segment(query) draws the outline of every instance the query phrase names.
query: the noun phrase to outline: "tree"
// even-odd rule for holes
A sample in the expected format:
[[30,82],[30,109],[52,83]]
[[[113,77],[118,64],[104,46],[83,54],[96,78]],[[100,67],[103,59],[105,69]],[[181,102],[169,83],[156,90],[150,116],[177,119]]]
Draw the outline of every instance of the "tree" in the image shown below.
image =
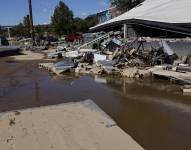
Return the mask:
[[73,19],[72,26],[72,31],[75,32],[82,32],[83,24],[84,20],[80,18],[77,17]]
[[13,27],[11,32],[12,34],[12,36],[25,36],[26,34],[24,26],[22,23],[19,23],[19,24]]
[[29,15],[25,16],[24,15],[22,23],[20,23],[12,28],[11,32],[12,36],[26,36],[26,37],[30,36],[30,26]]
[[[53,14],[51,18],[51,24],[49,25],[36,25],[35,28],[35,32],[40,35],[44,34],[45,32],[53,34],[59,36],[66,35],[77,32],[79,33],[83,32],[87,32],[89,29],[91,27],[97,24],[98,22],[97,15],[91,15],[84,19],[78,18],[73,18],[73,13],[66,4],[62,1],[61,0],[57,6],[56,6]],[[23,22],[15,26],[12,30],[12,35],[15,36],[29,36],[30,34],[30,26],[29,15],[28,15],[23,18]]]
[[98,24],[98,18],[96,14],[92,15],[90,15],[86,18],[85,19],[85,20],[87,23],[88,30],[90,27],[97,25],[95,24]]
[[23,22],[24,29],[27,35],[30,35],[30,19],[29,15],[26,15],[25,17],[24,15]]
[[37,24],[39,25],[34,26],[35,30],[35,33],[39,34],[37,35],[42,35],[46,33],[50,33],[49,34],[51,33],[51,29],[50,25],[47,24],[46,26],[45,24],[43,25]]
[[71,23],[72,25],[73,17],[73,13],[63,1],[60,1],[58,5],[56,7],[54,11],[54,13],[52,17],[51,18],[51,24],[53,31],[56,35],[60,35],[59,36],[68,34],[72,32]]
[[88,17],[84,19],[78,18],[74,18],[72,25],[73,32],[86,32],[88,31],[90,27],[95,26],[98,22],[97,15],[89,15]]
[[145,0],[110,0],[111,4],[116,6],[123,12],[124,12],[133,8],[143,2]]

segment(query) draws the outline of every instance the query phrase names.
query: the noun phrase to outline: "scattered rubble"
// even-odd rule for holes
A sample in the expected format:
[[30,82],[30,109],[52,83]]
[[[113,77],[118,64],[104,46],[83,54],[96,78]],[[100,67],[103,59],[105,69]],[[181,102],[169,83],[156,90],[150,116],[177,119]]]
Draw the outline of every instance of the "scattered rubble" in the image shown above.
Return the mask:
[[75,63],[70,59],[64,59],[64,60],[57,63],[53,64],[52,69],[52,71],[58,75],[71,69],[75,67]]
[[13,118],[9,119],[9,125],[12,126],[16,124],[15,119],[16,118],[11,119]]
[[21,112],[17,111],[13,112],[15,113],[15,116],[17,116],[21,114]]
[[[122,39],[119,32],[110,32],[102,35],[93,40],[78,47],[65,46],[58,46],[56,51],[47,54],[47,58],[57,58],[61,60],[57,63],[40,64],[39,67],[44,68],[56,74],[61,74],[67,71],[71,71],[79,74],[86,74],[103,75],[101,74],[116,75],[131,78],[143,78],[151,76],[164,76],[169,78],[173,81],[182,81],[183,84],[191,84],[190,74],[191,70],[191,56],[178,57],[174,51],[169,45],[167,41],[165,40],[158,41],[158,46],[150,45],[151,49],[146,49],[145,46],[146,40],[142,38],[137,38],[132,41],[126,41]],[[97,44],[97,49],[91,49],[94,48],[94,44]],[[69,58],[70,62],[67,62]]]
[[184,85],[184,87],[182,87],[182,91],[184,95],[191,95],[191,85]]
[[94,65],[90,65],[87,63],[79,63],[75,70],[75,73],[86,74],[91,74],[95,75],[102,74],[103,73],[103,69],[95,64]]
[[[60,49],[55,52],[52,52],[48,54],[48,58],[52,58],[57,56],[59,59],[59,55],[64,61],[67,58],[72,58],[73,62],[77,64],[76,67],[75,72],[80,73],[88,73],[92,72],[92,67],[94,71],[96,69],[94,68],[99,68],[99,73],[104,71],[105,73],[110,74],[116,74],[116,72],[122,75],[122,76],[129,77],[129,75],[125,75],[124,73],[124,69],[126,69],[126,73],[128,68],[132,68],[136,67],[136,69],[139,69],[139,67],[145,68],[146,67],[152,67],[156,65],[161,65],[165,63],[173,63],[175,59],[175,54],[171,48],[170,48],[166,42],[160,42],[165,46],[158,48],[160,49],[154,49],[154,48],[150,51],[144,51],[144,40],[137,39],[130,43],[125,43],[119,38],[118,40],[115,36],[113,39],[108,39],[101,44],[103,49],[104,46],[106,48],[102,51],[100,51],[93,49],[84,49],[86,48],[75,50],[69,50],[69,48],[65,48],[62,50]],[[138,48],[133,47],[134,43],[139,43]],[[60,70],[55,67],[54,72],[58,70]],[[129,70],[130,71],[133,69]]]

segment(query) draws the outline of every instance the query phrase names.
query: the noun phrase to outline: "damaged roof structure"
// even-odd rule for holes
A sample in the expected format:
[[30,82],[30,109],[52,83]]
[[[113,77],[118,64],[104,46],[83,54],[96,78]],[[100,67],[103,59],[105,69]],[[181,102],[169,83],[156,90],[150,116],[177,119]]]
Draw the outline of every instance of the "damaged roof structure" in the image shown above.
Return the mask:
[[[191,1],[189,0],[183,0],[179,1],[173,0],[145,0],[145,1],[136,7],[125,13],[119,16],[101,24],[99,24],[89,29],[92,31],[95,31],[106,30],[120,26],[124,24],[131,25],[135,30],[136,31],[140,33],[140,34],[147,35],[148,32],[152,37],[151,32],[156,34],[157,30],[159,35],[162,32],[166,34],[169,33],[172,35],[179,35],[184,36],[186,37],[191,36],[191,18],[190,13],[191,15]],[[140,30],[144,28],[144,31]]]

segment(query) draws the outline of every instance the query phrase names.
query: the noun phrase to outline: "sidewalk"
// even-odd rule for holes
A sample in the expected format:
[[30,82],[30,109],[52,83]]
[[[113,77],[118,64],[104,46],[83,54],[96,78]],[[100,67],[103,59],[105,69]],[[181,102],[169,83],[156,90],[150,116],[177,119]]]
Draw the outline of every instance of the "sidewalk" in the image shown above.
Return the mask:
[[37,108],[30,109],[13,112],[9,112],[0,114],[0,149],[5,150],[11,149],[14,150],[143,150],[132,138],[119,128],[113,120],[108,116],[96,105],[90,100],[87,100],[83,102],[64,104],[60,105]]

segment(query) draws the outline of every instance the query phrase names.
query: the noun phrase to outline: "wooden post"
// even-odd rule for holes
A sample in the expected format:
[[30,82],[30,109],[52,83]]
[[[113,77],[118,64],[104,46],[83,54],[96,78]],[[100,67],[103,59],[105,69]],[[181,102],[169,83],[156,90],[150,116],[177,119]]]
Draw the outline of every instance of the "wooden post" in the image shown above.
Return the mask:
[[33,19],[32,5],[32,0],[28,0],[29,8],[29,14],[30,28],[30,32],[33,44],[34,46],[35,42],[35,38],[34,40],[35,36],[34,38],[34,32]]
[[124,28],[123,26],[124,30],[124,37],[122,38],[126,39],[127,37],[127,24],[124,24]]
[[11,38],[10,27],[7,28],[8,34],[8,38],[10,39]]

